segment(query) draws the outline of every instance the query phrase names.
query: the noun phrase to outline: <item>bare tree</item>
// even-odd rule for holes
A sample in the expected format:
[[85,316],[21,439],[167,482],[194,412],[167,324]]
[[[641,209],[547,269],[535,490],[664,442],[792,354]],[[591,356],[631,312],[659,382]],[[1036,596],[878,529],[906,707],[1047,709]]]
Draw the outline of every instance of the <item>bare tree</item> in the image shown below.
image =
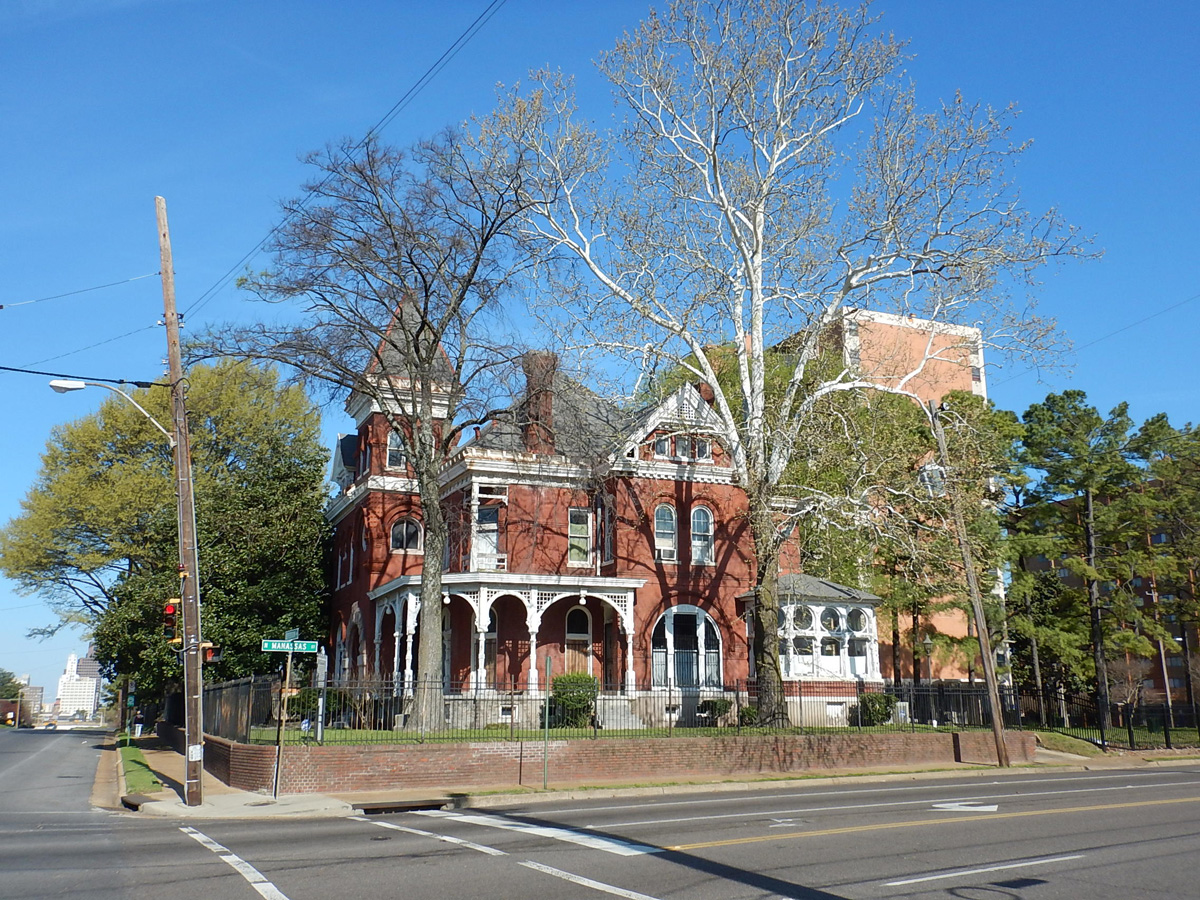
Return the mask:
[[[1055,212],[1029,214],[1006,179],[1005,169],[1024,147],[1009,142],[1010,115],[954,98],[932,112],[922,112],[897,74],[903,51],[892,39],[873,36],[869,10],[846,11],[829,2],[678,0],[625,37],[598,63],[627,117],[614,135],[603,134],[578,117],[569,79],[552,72],[534,73],[531,86],[510,91],[489,127],[507,135],[556,188],[550,199],[533,204],[529,228],[558,265],[551,276],[578,301],[556,312],[591,346],[653,366],[681,367],[713,388],[722,440],[748,497],[757,568],[754,650],[763,721],[786,719],[778,657],[776,579],[780,548],[798,519],[825,516],[849,507],[864,521],[886,502],[886,485],[833,496],[795,478],[831,396],[879,389],[915,397],[915,381],[933,360],[961,360],[965,351],[950,324],[981,327],[985,344],[1031,359],[1053,339],[1053,326],[1010,297],[1014,289],[1032,286],[1035,271],[1052,257],[1080,253],[1080,240]],[[852,366],[822,367],[834,335],[843,334],[856,306],[935,322],[925,348],[884,379],[866,377]],[[873,114],[868,134],[857,134],[855,124]]]
[[1111,694],[1115,702],[1125,707],[1129,715],[1138,702],[1142,691],[1144,682],[1149,676],[1153,667],[1150,660],[1126,654],[1107,658],[1106,673]]
[[348,141],[307,158],[317,172],[302,198],[283,204],[284,220],[271,241],[274,266],[241,282],[263,301],[292,305],[295,314],[284,324],[262,322],[249,326],[228,326],[208,336],[203,352],[273,361],[290,368],[302,380],[340,398],[352,393],[383,413],[407,457],[423,509],[424,547],[420,594],[418,682],[412,728],[433,728],[442,717],[442,573],[449,523],[440,502],[440,477],[464,430],[491,419],[511,398],[505,379],[517,354],[504,332],[503,293],[526,260],[515,237],[517,218],[539,194],[523,181],[527,172],[520,159],[467,135],[449,132],[405,151],[385,146],[372,137],[357,147]]

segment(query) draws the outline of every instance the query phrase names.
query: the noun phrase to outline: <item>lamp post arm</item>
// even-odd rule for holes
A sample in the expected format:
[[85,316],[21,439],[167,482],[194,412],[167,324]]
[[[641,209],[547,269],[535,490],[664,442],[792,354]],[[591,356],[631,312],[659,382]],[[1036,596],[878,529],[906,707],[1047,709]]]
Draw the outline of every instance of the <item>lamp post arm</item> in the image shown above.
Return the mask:
[[82,382],[87,385],[105,388],[121,396],[143,414],[145,418],[167,438],[170,448],[174,449],[176,445],[176,438],[129,394],[111,385],[98,382]]

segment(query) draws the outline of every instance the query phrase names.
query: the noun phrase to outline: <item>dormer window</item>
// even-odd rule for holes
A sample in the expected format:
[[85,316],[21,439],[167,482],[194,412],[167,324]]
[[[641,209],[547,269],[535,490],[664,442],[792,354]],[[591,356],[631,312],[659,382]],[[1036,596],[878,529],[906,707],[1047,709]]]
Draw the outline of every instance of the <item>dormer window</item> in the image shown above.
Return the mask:
[[660,435],[655,438],[654,447],[654,455],[657,457],[671,457],[671,438],[667,435]]

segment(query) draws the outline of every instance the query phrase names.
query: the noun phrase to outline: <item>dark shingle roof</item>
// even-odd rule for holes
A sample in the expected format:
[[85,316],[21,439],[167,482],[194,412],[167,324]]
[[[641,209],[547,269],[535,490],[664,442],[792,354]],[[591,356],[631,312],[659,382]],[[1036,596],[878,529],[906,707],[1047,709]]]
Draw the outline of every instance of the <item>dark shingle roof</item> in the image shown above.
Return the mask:
[[[626,412],[616,405],[604,400],[582,385],[562,373],[554,373],[552,397],[553,437],[556,453],[581,463],[606,458],[628,437],[643,411]],[[471,442],[472,446],[516,453],[525,452],[524,430],[531,423],[524,396]]]
[[882,598],[868,592],[852,588],[807,574],[785,574],[778,577],[778,594],[782,597],[820,602],[878,603]]

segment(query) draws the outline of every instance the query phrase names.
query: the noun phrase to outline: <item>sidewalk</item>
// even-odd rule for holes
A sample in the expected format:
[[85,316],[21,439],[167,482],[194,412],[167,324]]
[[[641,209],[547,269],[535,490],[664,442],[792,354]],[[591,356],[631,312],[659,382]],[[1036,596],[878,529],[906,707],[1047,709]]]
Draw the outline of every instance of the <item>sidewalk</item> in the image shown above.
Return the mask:
[[[510,784],[464,788],[458,786],[328,794],[286,794],[279,797],[232,788],[205,772],[202,783],[203,804],[190,808],[183,803],[184,757],[154,735],[134,741],[165,789],[151,796],[126,795],[119,754],[112,752],[115,778],[99,771],[93,802],[104,807],[133,809],[142,814],[178,818],[230,819],[330,817],[418,809],[495,807],[567,800],[650,797],[679,794],[777,789],[781,787],[876,783],[973,776],[982,769],[972,765],[902,766],[881,771],[860,769],[810,770],[791,777],[746,781],[713,781],[632,787],[625,785],[556,781],[549,790],[516,787]],[[1101,757],[1084,757],[1038,748],[1034,766],[1069,772],[1196,764],[1199,760],[1178,754],[1114,753]],[[1030,766],[987,770],[1000,777],[1027,773]],[[106,798],[102,783],[107,779],[113,785]],[[106,742],[115,749],[115,739],[110,735]]]

